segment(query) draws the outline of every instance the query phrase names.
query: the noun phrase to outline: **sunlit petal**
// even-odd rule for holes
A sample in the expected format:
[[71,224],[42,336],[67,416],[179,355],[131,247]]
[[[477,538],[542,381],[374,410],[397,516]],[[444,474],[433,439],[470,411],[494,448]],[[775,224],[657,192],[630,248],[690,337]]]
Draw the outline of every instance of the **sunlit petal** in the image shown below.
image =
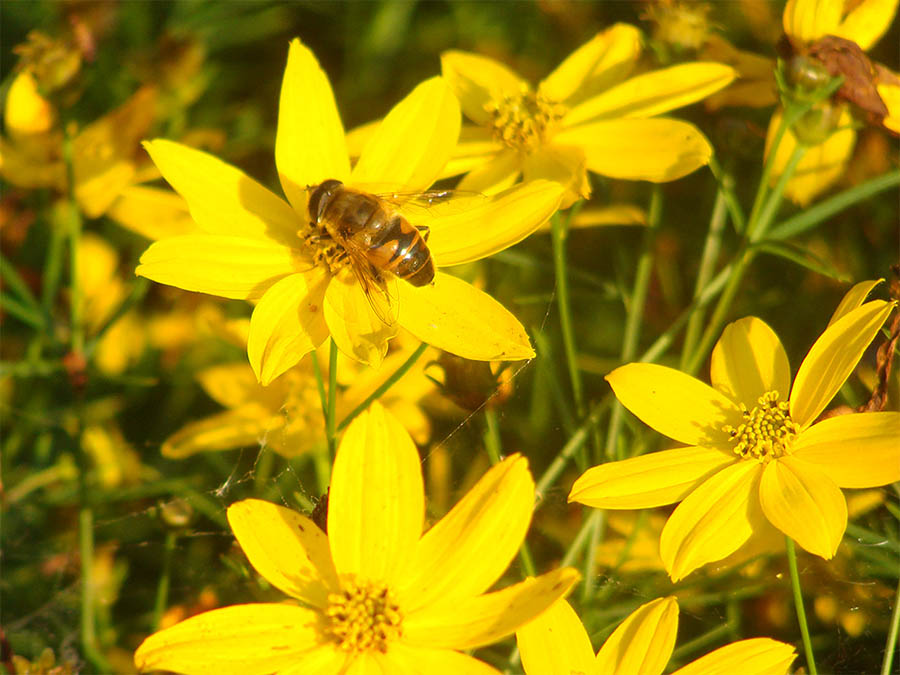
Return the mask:
[[346,181],[350,174],[350,165],[341,120],[327,76],[310,50],[296,38],[291,43],[280,96],[275,156],[282,188],[296,211],[302,215],[305,211],[307,186],[319,184],[327,179]]
[[523,180],[527,182],[537,180],[547,180],[554,181],[566,187],[567,191],[562,200],[560,208],[567,208],[580,199],[589,199],[591,192],[591,187],[587,172],[585,153],[581,148],[554,144],[542,145],[526,156],[523,166]]
[[671,674],[673,675],[721,675],[727,673],[740,673],[744,675],[787,675],[791,665],[796,658],[795,648],[791,645],[767,638],[752,638],[727,645],[705,655]]
[[291,666],[278,671],[278,675],[332,675],[346,672],[349,663],[353,660],[354,656],[341,649],[334,643],[324,643],[313,649],[297,656]]
[[202,451],[213,451],[244,447],[257,447],[264,443],[267,434],[281,428],[284,419],[274,418],[268,410],[256,403],[249,403],[240,408],[223,412],[206,418],[190,422],[166,439],[160,449],[162,456],[180,459]]
[[867,51],[880,39],[890,26],[897,12],[898,0],[864,0],[857,4],[836,29],[832,30],[831,34],[856,42],[862,49]]
[[266,390],[262,388],[245,362],[223,364],[205,369],[196,375],[196,379],[207,394],[222,406],[235,407],[245,403],[258,402],[259,398],[264,398]]
[[754,530],[754,525],[762,516],[759,505],[758,488],[762,466],[753,461],[741,461],[716,473],[681,502],[669,518],[663,530],[660,541],[660,554],[671,579],[677,582],[702,565],[722,559],[734,552],[749,539]]
[[509,148],[503,148],[490,157],[486,156],[479,159],[479,163],[466,173],[457,187],[460,191],[492,195],[512,187],[518,179],[522,170],[522,159],[516,150]]
[[855,284],[844,296],[829,321],[828,326],[830,326],[845,315],[861,306],[871,291],[885,279],[879,279],[877,280],[868,280]]
[[460,102],[462,110],[469,119],[478,124],[488,124],[491,118],[485,106],[491,101],[502,101],[505,97],[519,95],[527,85],[518,75],[496,60],[476,54],[453,50],[444,52],[441,56],[442,74]]
[[893,308],[893,303],[878,300],[869,302],[850,312],[827,328],[811,348],[797,372],[790,397],[790,413],[794,422],[804,428],[812,423],[832,399],[851,373]]
[[394,669],[389,672],[435,675],[499,675],[499,671],[480,660],[451,649],[434,649],[418,646],[412,646],[399,642],[394,642],[390,647],[387,655]]
[[783,24],[784,32],[789,36],[803,42],[811,42],[827,34],[834,34],[839,27],[844,0],[788,0],[783,13]]
[[832,558],[836,552],[847,524],[847,510],[845,498],[837,485],[815,465],[792,457],[784,457],[767,464],[760,483],[759,496],[763,511],[770,522],[808,551],[827,559]]
[[446,178],[468,172],[491,160],[491,158],[504,150],[506,146],[495,140],[491,129],[466,123],[461,128],[459,140],[451,158],[440,173],[439,178]]
[[740,412],[733,402],[717,390],[699,380],[672,368],[655,364],[641,363],[631,363],[612,371],[606,377],[619,401],[645,423],[664,435],[686,444],[714,447],[727,447],[728,436],[722,428],[740,418]]
[[[351,275],[333,277],[325,295],[324,316],[333,339],[344,354],[360,362],[376,367],[380,364],[387,352],[388,340],[396,334],[397,324],[387,325],[373,310],[371,303],[380,301],[373,296],[372,302],[356,278]],[[373,289],[371,293],[378,293],[378,289]],[[398,285],[409,285],[400,281]]]
[[787,400],[791,387],[790,369],[787,355],[777,335],[766,323],[755,317],[745,317],[726,326],[712,353],[710,375],[711,384],[735,402],[742,403],[751,411],[763,394],[774,391],[779,393],[781,401]]
[[562,599],[555,603],[537,618],[516,630],[516,638],[524,670],[527,675],[539,675],[545,673],[582,673],[587,675],[593,672],[595,656],[590,639],[580,619],[566,600]]
[[606,463],[590,468],[576,480],[567,499],[597,508],[612,509],[650,508],[680,501],[714,473],[737,461],[736,457],[720,450],[704,448],[694,446],[653,453],[619,461]]
[[171,190],[135,185],[122,188],[117,198],[106,212],[107,216],[134,232],[148,239],[153,240],[193,233],[200,229],[190,214],[187,203],[184,199]]
[[394,576],[406,568],[415,549],[424,524],[424,492],[419,454],[409,435],[399,422],[376,402],[365,412],[356,417],[345,432],[334,462],[329,498],[328,521],[329,540],[336,568],[341,575],[350,574],[381,581],[395,587]]
[[654,600],[641,606],[629,615],[607,640],[597,654],[595,672],[613,675],[661,675],[671,656],[676,641],[679,609],[675,597],[666,597]]

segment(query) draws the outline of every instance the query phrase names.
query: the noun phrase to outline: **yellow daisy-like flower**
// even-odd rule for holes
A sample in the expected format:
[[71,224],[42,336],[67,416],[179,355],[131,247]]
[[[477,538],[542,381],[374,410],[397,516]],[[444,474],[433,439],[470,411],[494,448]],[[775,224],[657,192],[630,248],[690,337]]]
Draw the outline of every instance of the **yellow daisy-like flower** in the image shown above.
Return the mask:
[[446,176],[467,172],[459,188],[487,192],[508,188],[523,175],[525,180],[552,179],[570,187],[566,203],[591,195],[587,171],[619,179],[661,182],[677,179],[708,163],[713,150],[704,135],[691,123],[657,116],[698,101],[728,85],[737,74],[731,67],[718,63],[690,62],[628,78],[642,50],[639,29],[626,24],[616,24],[577,49],[535,88],[496,60],[470,53],[453,51],[442,54],[442,73],[458,97],[464,113],[476,126],[465,127]]
[[326,534],[311,519],[274,504],[257,500],[240,501],[228,509],[228,520],[249,561],[265,579],[303,604],[246,604],[210,611],[150,636],[138,649],[134,659],[140,670],[247,675],[270,673],[400,673],[445,674],[497,672],[482,662],[460,653],[504,638],[564,596],[579,577],[575,569],[563,568],[491,593],[484,592],[496,582],[515,555],[529,527],[534,499],[534,484],[524,457],[513,455],[492,468],[453,509],[423,535],[425,508],[420,460],[416,447],[400,424],[376,404],[348,427],[335,458],[329,495]]
[[841,488],[872,488],[900,480],[900,412],[874,412],[838,416],[815,422],[845,381],[894,307],[882,300],[861,303],[876,282],[863,282],[850,290],[829,325],[807,354],[791,385],[788,358],[777,336],[766,323],[752,316],[727,325],[711,356],[711,386],[674,369],[649,363],[632,363],[616,369],[606,377],[619,401],[646,424],[687,446],[593,467],[576,480],[568,499],[598,508],[615,509],[646,508],[681,502],[666,522],[660,541],[660,554],[671,578],[678,581],[703,564],[723,559],[772,524],[810,552],[829,560],[836,552],[847,524],[847,507]]
[[[331,336],[343,353],[376,366],[386,353],[387,343],[401,325],[423,341],[467,358],[482,360],[518,360],[532,357],[533,351],[522,325],[493,298],[438,269],[431,284],[419,287],[400,280],[396,285],[398,317],[390,324],[372,309],[363,286],[335,252],[335,241],[314,242],[307,205],[309,188],[334,179],[369,193],[372,186],[388,186],[391,192],[419,192],[428,188],[446,163],[459,135],[459,106],[446,84],[438,77],[422,83],[384,118],[351,171],[344,133],[328,79],[311,52],[297,40],[292,41],[281,92],[275,159],[287,203],[235,168],[207,154],[161,139],[145,145],[166,180],[185,198],[201,232],[157,241],[143,255],[137,273],[159,282],[194,291],[255,302],[247,352],[257,378],[266,385]],[[560,202],[562,187],[542,180],[488,199],[451,199],[430,210],[416,211],[410,222],[430,231],[427,243],[435,266],[455,265],[487,256],[524,238],[551,216]]]
[[[526,675],[578,674],[583,675],[661,675],[672,655],[677,635],[679,608],[675,597],[664,597],[644,604],[631,613],[606,641],[595,657],[587,631],[575,612],[566,600],[560,600],[538,618],[517,631],[517,641]],[[672,675],[689,675],[739,673],[743,675],[785,675],[796,656],[793,646],[768,638],[753,638],[732,643],[716,650],[675,671]]]
[[[795,44],[808,45],[825,36],[831,35],[855,42],[862,50],[869,50],[888,29],[897,11],[898,0],[865,0],[858,2],[847,0],[789,0],[784,9],[783,20],[784,31]],[[844,104],[836,109],[837,117],[833,132],[824,140],[809,146],[785,189],[785,195],[803,207],[835,182],[842,175],[854,149],[857,135],[852,126],[852,116]],[[799,141],[794,131],[789,129],[783,136],[773,159],[772,176],[773,184],[784,171]],[[892,129],[900,115],[900,87],[884,85],[877,89],[890,110],[885,125]],[[767,155],[784,113],[779,108],[772,117],[767,134],[766,149]]]

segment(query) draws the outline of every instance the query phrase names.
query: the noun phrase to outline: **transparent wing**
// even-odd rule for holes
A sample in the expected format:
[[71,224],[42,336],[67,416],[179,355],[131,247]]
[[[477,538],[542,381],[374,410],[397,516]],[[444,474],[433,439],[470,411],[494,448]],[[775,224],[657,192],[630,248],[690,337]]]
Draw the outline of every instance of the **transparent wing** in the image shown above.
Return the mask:
[[377,317],[386,325],[391,326],[397,324],[398,312],[398,294],[396,286],[398,281],[394,275],[379,273],[359,250],[352,246],[345,246],[352,270],[364,293],[370,306]]

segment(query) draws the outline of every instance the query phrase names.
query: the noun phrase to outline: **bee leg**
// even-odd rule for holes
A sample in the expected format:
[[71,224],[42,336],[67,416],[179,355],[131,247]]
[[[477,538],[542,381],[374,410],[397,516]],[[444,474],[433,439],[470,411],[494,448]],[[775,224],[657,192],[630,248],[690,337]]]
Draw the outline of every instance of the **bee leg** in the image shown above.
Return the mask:
[[427,226],[416,226],[417,230],[421,233],[426,243],[427,243],[430,233],[430,228]]

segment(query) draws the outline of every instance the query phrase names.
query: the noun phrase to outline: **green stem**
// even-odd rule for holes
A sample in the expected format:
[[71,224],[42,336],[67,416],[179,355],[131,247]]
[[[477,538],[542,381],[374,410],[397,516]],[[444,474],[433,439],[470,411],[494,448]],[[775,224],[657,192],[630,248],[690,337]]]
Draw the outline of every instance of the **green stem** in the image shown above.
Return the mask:
[[734,192],[734,180],[732,176],[724,171],[714,154],[710,157],[709,166],[711,171],[718,184],[719,192],[723,198],[730,217],[735,230],[741,234],[745,231],[746,225],[746,218],[740,206],[740,202]]
[[585,521],[573,540],[573,541],[560,563],[561,567],[569,566],[573,564],[578,555],[581,550],[591,538],[594,528],[599,526],[605,519],[605,511],[600,509],[594,509]]
[[337,426],[337,431],[341,431],[347,427],[353,420],[356,417],[370,406],[372,402],[380,398],[408,372],[426,350],[428,347],[428,343],[422,343],[396,371],[349,413],[341,421]]
[[0,294],[0,306],[14,316],[26,324],[38,331],[44,331],[46,327],[44,316],[39,310],[30,307],[26,305],[6,294]]
[[268,481],[272,473],[275,453],[269,447],[264,446],[260,448],[256,463],[254,479],[254,488],[256,495],[261,496],[265,490]]
[[795,172],[798,165],[805,155],[808,147],[798,144],[795,148],[784,171],[779,177],[774,187],[759,214],[758,218],[750,222],[747,232],[747,239],[751,242],[759,241],[765,235],[781,204],[785,188]]
[[900,634],[900,582],[898,582],[897,591],[895,595],[894,603],[882,667],[881,671],[881,675],[889,675],[892,666],[893,658],[898,642],[898,634]]
[[171,567],[174,551],[176,547],[177,535],[175,531],[170,530],[166,535],[163,554],[162,568],[158,584],[154,608],[153,621],[153,630],[156,631],[160,630],[161,620],[167,606],[171,575]]
[[42,274],[41,301],[44,311],[47,315],[51,314],[62,273],[63,255],[67,232],[55,219],[50,219],[51,228],[50,240]]
[[329,363],[329,382],[327,394],[326,425],[326,436],[328,444],[329,456],[333,462],[336,452],[336,428],[335,423],[337,392],[337,369],[338,349],[333,339],[330,344]]
[[82,228],[82,220],[75,194],[75,182],[73,156],[72,139],[70,135],[66,133],[63,146],[63,152],[67,175],[68,191],[69,249],[70,261],[70,311],[71,351],[79,354],[84,352],[83,296],[80,280],[80,244]]
[[81,561],[81,645],[86,659],[95,666],[98,672],[111,672],[104,656],[97,647],[95,624],[95,587],[93,573],[94,551],[93,528],[93,511],[91,507],[83,504],[79,512],[79,550]]
[[786,537],[787,557],[790,573],[793,596],[808,668],[811,675],[817,675],[817,671],[810,637],[800,584],[795,543],[790,537]]
[[40,305],[25,282],[18,273],[13,264],[0,254],[0,276],[24,303],[37,312],[41,311]]

